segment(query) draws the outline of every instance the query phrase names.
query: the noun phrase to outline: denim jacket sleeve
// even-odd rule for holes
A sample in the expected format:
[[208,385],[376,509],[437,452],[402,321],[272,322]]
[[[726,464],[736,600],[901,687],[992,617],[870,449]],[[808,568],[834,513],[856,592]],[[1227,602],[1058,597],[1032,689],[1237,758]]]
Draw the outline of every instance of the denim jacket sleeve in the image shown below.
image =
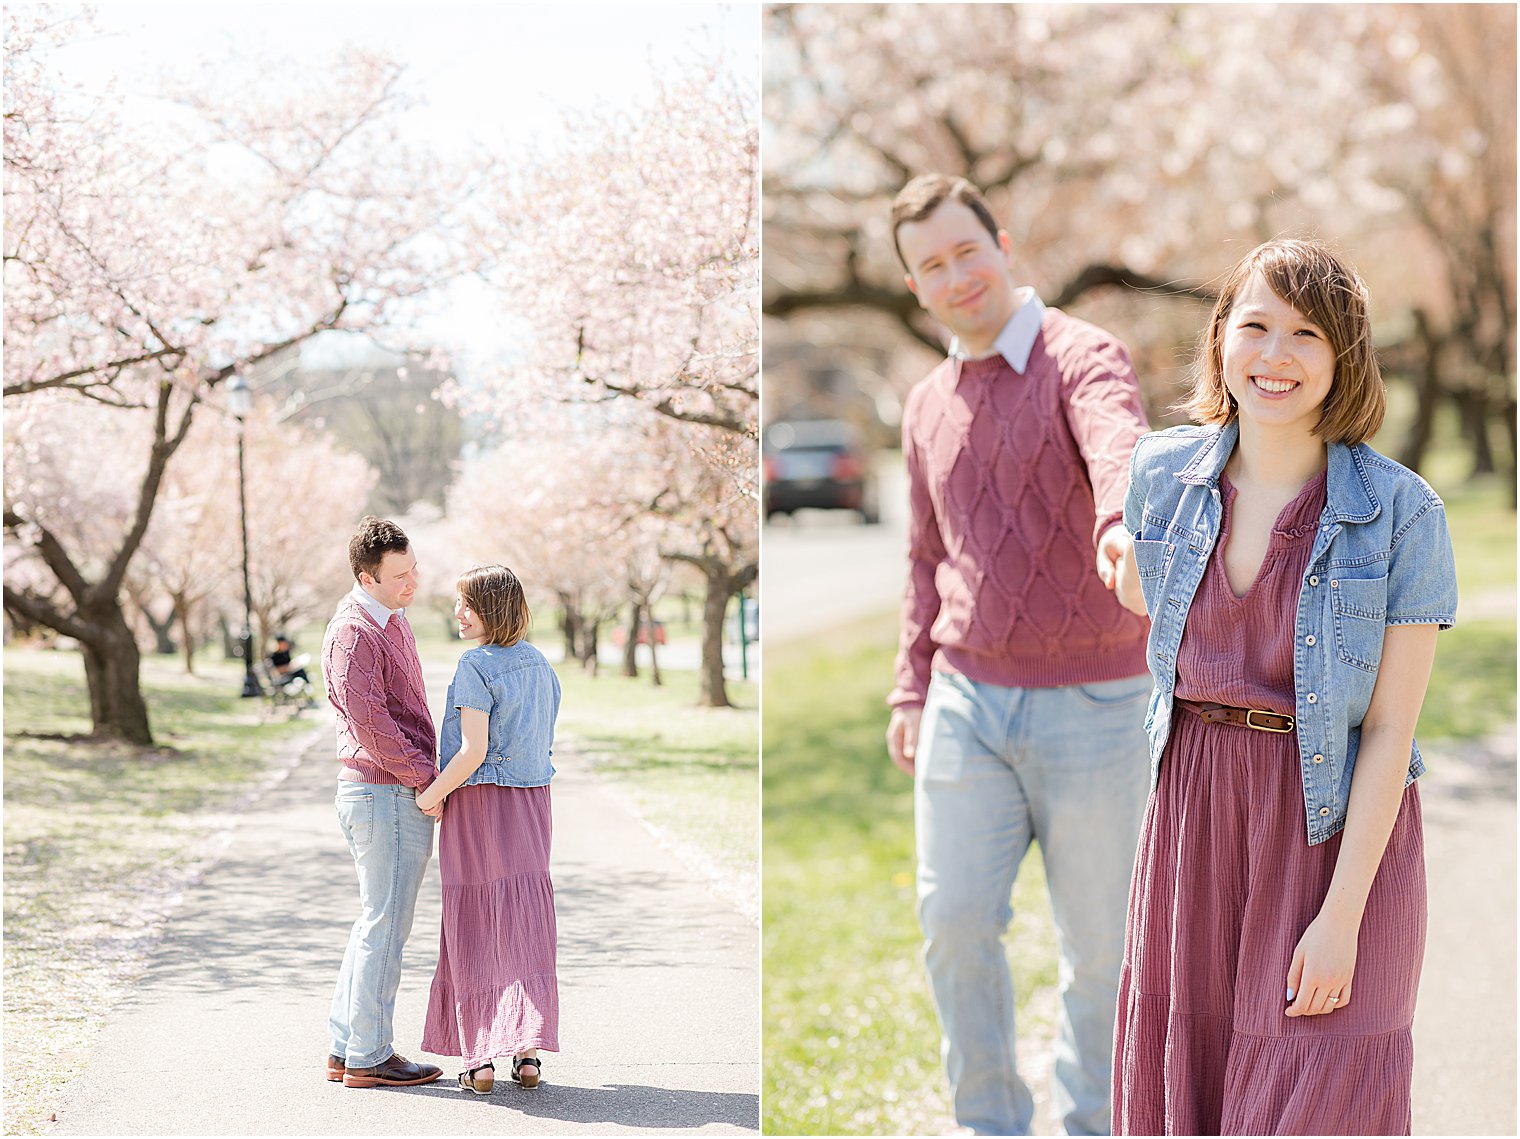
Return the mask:
[[468,659],[461,659],[457,667],[453,685],[451,686],[452,698],[452,706],[458,708],[469,708],[490,713],[495,702],[488,683],[476,665]]
[[1455,622],[1457,603],[1457,583],[1453,551],[1443,503],[1427,489],[1427,499],[1394,535],[1390,549],[1386,625],[1436,624],[1442,629],[1451,628]]

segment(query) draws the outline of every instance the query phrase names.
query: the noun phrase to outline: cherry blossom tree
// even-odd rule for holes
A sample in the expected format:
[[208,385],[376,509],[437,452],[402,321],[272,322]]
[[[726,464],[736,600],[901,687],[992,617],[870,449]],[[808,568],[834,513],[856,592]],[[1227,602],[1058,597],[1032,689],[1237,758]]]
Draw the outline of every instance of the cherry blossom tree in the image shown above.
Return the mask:
[[[1421,6],[1001,5],[807,5],[768,6],[764,15],[767,354],[807,350],[868,376],[882,372],[877,355],[891,345],[893,385],[907,385],[941,347],[940,335],[904,288],[889,231],[890,198],[910,176],[934,168],[965,175],[984,188],[1013,237],[1018,273],[1046,299],[1116,329],[1134,349],[1154,410],[1164,411],[1179,393],[1209,283],[1251,245],[1286,232],[1330,238],[1361,267],[1373,291],[1381,350],[1397,374],[1415,372],[1418,313],[1439,331],[1446,361],[1434,383],[1444,398],[1462,399],[1464,370],[1486,376],[1494,389],[1474,404],[1492,413],[1513,399],[1515,44],[1513,11],[1488,5],[1436,10]],[[806,393],[767,378],[767,399],[786,405]]]
[[529,327],[519,357],[485,368],[450,392],[463,409],[490,418],[514,469],[501,469],[500,477],[523,482],[519,506],[499,531],[524,547],[526,561],[560,591],[579,657],[592,657],[597,630],[615,605],[646,611],[660,582],[658,563],[695,565],[705,581],[702,702],[727,705],[722,666],[723,615],[734,592],[753,579],[757,527],[759,178],[755,98],[742,78],[699,58],[676,79],[658,79],[651,98],[629,107],[606,106],[566,117],[563,147],[517,164],[484,244],[497,253],[494,279],[508,309]]
[[758,399],[758,131],[753,97],[741,80],[713,62],[696,61],[677,79],[659,79],[652,98],[634,107],[607,106],[566,117],[563,148],[529,158],[516,172],[486,241],[500,253],[496,278],[508,307],[533,327],[523,358],[490,374],[476,406],[513,405],[520,393],[548,391],[582,401],[626,400],[680,424],[713,428],[705,454],[734,478],[738,493],[753,493]]
[[404,339],[407,305],[473,265],[459,225],[475,176],[420,152],[397,135],[399,67],[383,59],[351,54],[320,70],[270,60],[254,89],[238,88],[229,76],[250,74],[246,67],[204,68],[177,94],[178,113],[156,119],[123,117],[106,94],[72,91],[59,75],[52,53],[81,30],[81,22],[13,8],[5,14],[4,227],[6,462],[14,445],[34,451],[69,437],[20,440],[14,416],[31,401],[46,399],[49,411],[108,407],[142,430],[115,451],[101,477],[130,491],[126,508],[106,517],[116,526],[106,555],[94,559],[70,544],[34,480],[6,481],[4,515],[7,538],[30,549],[62,589],[37,591],[4,584],[6,612],[74,637],[82,644],[95,734],[145,743],[152,737],[138,679],[139,653],[120,602],[125,575],[148,530],[169,462],[186,440],[198,408],[232,376],[327,330],[381,331]]
[[[328,436],[282,420],[272,406],[256,404],[245,422],[250,582],[256,653],[264,655],[276,634],[301,618],[327,617],[352,580],[345,541],[376,482],[378,474],[361,456],[343,450]],[[241,581],[234,590],[221,592],[223,606],[240,614],[242,609]],[[231,446],[226,426],[220,424],[221,446]],[[223,548],[223,561],[233,561],[231,544]],[[232,516],[236,499],[225,500],[226,515]]]
[[536,605],[551,600],[564,614],[565,660],[576,660],[594,674],[600,627],[615,614],[623,599],[622,550],[613,545],[611,515],[605,504],[606,488],[617,486],[617,460],[600,438],[566,427],[549,435],[517,439],[500,448],[475,455],[465,466],[450,492],[448,512],[453,548],[464,556],[458,566],[498,561],[513,568]]
[[180,648],[187,672],[193,672],[205,604],[242,583],[235,569],[240,551],[236,467],[227,461],[236,444],[214,417],[202,417],[194,422],[174,462],[167,465],[151,521],[137,556],[130,562],[124,585],[145,613],[158,598],[167,598],[172,619],[179,629]]

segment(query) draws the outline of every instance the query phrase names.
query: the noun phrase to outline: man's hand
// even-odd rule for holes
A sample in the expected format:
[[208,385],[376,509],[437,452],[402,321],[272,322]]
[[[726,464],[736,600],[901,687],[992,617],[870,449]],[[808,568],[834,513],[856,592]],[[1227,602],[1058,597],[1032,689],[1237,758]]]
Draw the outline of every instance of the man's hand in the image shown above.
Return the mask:
[[906,774],[913,776],[915,768],[916,747],[922,714],[922,706],[901,706],[893,709],[887,731],[887,742],[889,754],[893,763]]

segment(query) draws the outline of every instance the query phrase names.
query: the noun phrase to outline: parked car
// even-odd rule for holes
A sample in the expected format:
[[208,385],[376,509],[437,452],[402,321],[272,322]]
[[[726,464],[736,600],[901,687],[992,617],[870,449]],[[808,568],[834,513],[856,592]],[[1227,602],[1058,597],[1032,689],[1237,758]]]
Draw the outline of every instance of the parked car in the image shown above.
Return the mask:
[[[653,623],[654,644],[662,646],[667,643],[667,636],[664,622],[656,619]],[[613,628],[612,637],[615,646],[621,648],[625,644],[627,635],[625,626],[620,625]],[[650,643],[650,627],[648,622],[641,622],[636,643],[646,645]]]
[[798,509],[838,509],[858,512],[865,523],[874,524],[880,520],[876,483],[868,454],[855,427],[840,420],[797,420],[772,423],[761,438],[764,473],[764,507],[766,520],[777,514],[789,514]]

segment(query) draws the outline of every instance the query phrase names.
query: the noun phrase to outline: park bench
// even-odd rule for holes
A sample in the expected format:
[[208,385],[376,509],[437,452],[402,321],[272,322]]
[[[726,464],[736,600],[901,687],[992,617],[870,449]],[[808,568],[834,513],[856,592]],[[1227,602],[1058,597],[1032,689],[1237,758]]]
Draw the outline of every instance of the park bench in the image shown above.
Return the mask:
[[[272,715],[283,712],[292,717],[297,716],[304,709],[316,706],[315,688],[309,681],[299,678],[282,685],[277,682],[277,675],[267,659],[258,662],[255,666],[255,671],[263,688],[266,714]],[[302,654],[292,660],[292,666],[303,669],[309,662],[309,654]]]

